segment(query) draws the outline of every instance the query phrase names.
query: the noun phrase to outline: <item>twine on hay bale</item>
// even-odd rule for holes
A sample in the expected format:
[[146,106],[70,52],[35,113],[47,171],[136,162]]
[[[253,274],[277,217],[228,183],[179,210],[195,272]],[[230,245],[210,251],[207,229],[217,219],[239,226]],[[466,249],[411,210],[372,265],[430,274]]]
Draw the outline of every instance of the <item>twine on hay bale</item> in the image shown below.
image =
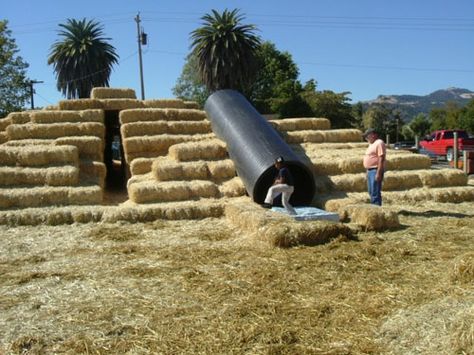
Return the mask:
[[121,124],[144,121],[198,121],[205,120],[207,117],[205,111],[193,109],[157,109],[146,108],[142,109],[128,109],[121,111],[119,115]]
[[301,245],[316,245],[326,243],[335,238],[342,236],[349,238],[353,237],[352,230],[344,224],[325,221],[296,221],[288,216],[274,212],[269,211],[251,202],[249,198],[243,198],[225,205],[225,216],[229,222],[243,231],[251,235],[252,237],[266,242],[273,246],[285,248]]
[[174,145],[169,148],[169,156],[174,159],[178,161],[207,160],[215,160],[227,158],[228,154],[225,143],[223,141],[216,139],[212,139],[210,140],[204,140],[197,142],[191,142],[178,144]]
[[128,88],[119,88],[99,87],[94,87],[91,92],[90,98],[93,99],[136,99],[135,90]]
[[64,146],[58,147],[51,145],[41,145],[39,146],[18,146],[0,146],[0,165],[9,166],[37,166],[60,165],[60,164],[77,166],[79,161],[78,149],[73,146]]

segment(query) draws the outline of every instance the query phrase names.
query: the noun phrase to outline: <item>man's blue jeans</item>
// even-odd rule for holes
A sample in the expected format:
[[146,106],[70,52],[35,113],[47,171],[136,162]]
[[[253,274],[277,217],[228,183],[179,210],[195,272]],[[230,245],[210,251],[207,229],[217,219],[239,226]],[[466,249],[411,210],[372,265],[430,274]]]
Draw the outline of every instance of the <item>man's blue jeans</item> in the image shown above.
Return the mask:
[[381,206],[382,204],[382,199],[381,194],[382,186],[383,174],[382,176],[382,180],[380,181],[376,181],[376,177],[377,169],[369,169],[367,172],[367,176],[368,190],[370,198],[370,203],[372,204]]

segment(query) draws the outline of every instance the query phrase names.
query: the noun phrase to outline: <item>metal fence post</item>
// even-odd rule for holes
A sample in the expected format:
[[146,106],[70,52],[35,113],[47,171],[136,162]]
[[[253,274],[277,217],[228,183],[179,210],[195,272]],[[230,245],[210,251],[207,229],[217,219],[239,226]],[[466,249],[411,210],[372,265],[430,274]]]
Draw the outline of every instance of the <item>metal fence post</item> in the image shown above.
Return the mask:
[[458,134],[459,133],[455,132],[453,134],[454,141],[453,148],[453,160],[454,166],[457,170],[458,166],[458,153],[457,155],[458,147]]

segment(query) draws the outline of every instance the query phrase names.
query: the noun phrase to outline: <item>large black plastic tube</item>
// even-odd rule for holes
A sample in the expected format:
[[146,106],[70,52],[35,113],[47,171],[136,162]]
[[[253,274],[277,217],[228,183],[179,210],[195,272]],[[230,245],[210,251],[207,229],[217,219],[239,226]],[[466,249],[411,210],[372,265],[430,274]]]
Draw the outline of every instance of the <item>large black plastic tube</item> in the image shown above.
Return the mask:
[[256,203],[262,203],[269,188],[272,184],[277,172],[274,166],[275,159],[280,156],[284,157],[287,165],[295,180],[295,190],[290,201],[294,205],[307,205],[312,201],[315,191],[315,186],[312,171],[292,150],[273,127],[256,110],[240,93],[232,90],[222,90],[214,93],[208,98],[205,104],[205,110],[210,120],[214,133],[222,140],[226,142],[229,155],[235,165],[238,176],[242,179],[248,193]]

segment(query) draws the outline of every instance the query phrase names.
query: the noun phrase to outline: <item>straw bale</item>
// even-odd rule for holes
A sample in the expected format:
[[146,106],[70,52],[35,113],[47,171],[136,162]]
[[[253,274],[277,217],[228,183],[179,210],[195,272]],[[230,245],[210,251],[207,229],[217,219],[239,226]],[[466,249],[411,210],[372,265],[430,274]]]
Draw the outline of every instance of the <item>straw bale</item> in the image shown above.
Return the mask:
[[296,221],[288,216],[283,214],[266,210],[251,202],[250,198],[242,198],[225,205],[225,215],[227,220],[232,224],[255,239],[266,242],[273,246],[285,248],[301,245],[313,245],[322,244],[342,235],[352,238],[352,230],[343,224],[325,221]]
[[79,178],[82,184],[91,184],[98,185],[104,189],[107,170],[105,164],[101,162],[86,160],[81,160],[80,162],[79,169],[80,173]]
[[291,131],[282,133],[284,138],[286,142],[290,144],[307,142],[318,143],[324,142],[324,136],[322,131],[318,130],[305,130],[301,131]]
[[235,177],[236,173],[235,166],[232,160],[228,159],[217,161],[211,161],[207,163],[207,167],[210,176],[212,180],[217,180],[217,181],[225,179],[229,179]]
[[44,167],[40,168],[36,167],[2,167],[0,169],[0,186],[10,186],[33,185],[42,185],[57,186],[76,185],[79,181],[79,169],[73,166],[51,167]]
[[99,186],[79,187],[64,187],[44,187],[22,188],[16,188],[0,189],[0,208],[27,207],[49,206],[56,205],[76,205],[99,204],[102,202],[102,190]]
[[459,186],[464,186],[467,184],[468,178],[466,174],[463,171],[455,169],[444,169],[440,170],[428,170],[419,172],[419,176],[424,186],[431,187],[436,187]]
[[31,114],[31,122],[39,124],[58,123],[63,123],[67,122],[71,123],[92,122],[104,123],[104,110],[94,109],[96,110],[69,111],[41,111],[35,112]]
[[7,117],[8,118],[1,118],[0,121],[0,131],[5,131],[7,126],[8,126],[13,123],[12,122],[11,119]]
[[286,131],[309,130],[329,130],[331,127],[330,121],[325,118],[284,118],[286,119],[274,120],[270,120],[269,123],[274,127],[280,131]]
[[144,100],[143,102],[145,107],[150,108],[175,108],[182,109],[187,108],[183,100],[179,99],[155,99],[151,100]]
[[[352,223],[355,223],[361,226],[367,231],[381,231],[400,227],[400,223],[396,212],[382,207],[364,204],[346,205],[344,208],[347,212],[348,217]],[[342,213],[338,211],[340,215]]]
[[247,193],[246,189],[240,177],[236,177],[224,182],[220,185],[219,186],[219,190],[222,196],[227,197],[238,197],[246,195]]
[[102,107],[105,110],[119,111],[120,110],[132,109],[143,108],[144,106],[142,101],[141,100],[131,99],[103,99],[99,101],[101,101]]
[[2,144],[8,141],[8,136],[6,132],[0,132],[0,144]]
[[137,183],[154,180],[153,174],[151,172],[147,172],[149,173],[140,174],[132,176],[127,180],[127,191],[131,185]]
[[457,203],[469,201],[474,201],[474,188],[467,186],[458,187],[436,188],[430,189],[434,201],[446,203]]
[[43,146],[27,146],[23,147],[5,146],[0,146],[0,165],[5,166],[35,166],[58,165],[69,165],[78,166],[78,151],[76,147],[70,146],[64,146],[58,147],[50,145],[45,145]]
[[99,87],[94,87],[91,92],[90,98],[93,99],[136,99],[135,90],[128,88],[119,88]]
[[332,142],[336,143],[347,142],[357,142],[361,141],[361,132],[356,129],[339,129],[335,130],[306,130],[285,132],[284,136],[288,143],[315,143]]
[[130,200],[136,203],[163,202],[188,200],[202,198],[213,198],[218,197],[219,191],[215,183],[207,181],[194,180],[190,181],[167,181],[163,182],[149,181],[140,182],[129,185],[129,194]]
[[155,179],[159,181],[182,180],[200,180],[207,179],[209,175],[209,171],[206,162],[202,161],[192,162],[177,162],[166,159],[156,159],[153,163],[152,168],[152,172]]
[[[451,334],[450,338],[451,352],[453,354],[474,354],[474,305],[471,304],[469,308],[459,311],[456,315],[451,327]],[[471,285],[474,280],[472,277],[471,279]]]
[[429,169],[431,166],[431,161],[429,157],[425,155],[409,153],[393,155],[390,151],[387,156],[386,166],[387,170],[406,170],[425,169]]
[[132,160],[130,164],[130,170],[132,175],[136,175],[145,174],[151,172],[153,162],[156,158],[139,158]]
[[144,109],[129,109],[119,112],[120,120],[121,124],[143,121],[162,121],[160,120],[169,121],[198,121],[205,120],[207,117],[205,111],[193,109],[160,109],[146,108]]
[[97,137],[93,136],[73,136],[69,137],[64,137],[58,138],[54,141],[54,145],[59,146],[65,146],[63,145],[73,146],[77,147],[80,160],[81,159],[88,159],[98,161],[103,161],[103,152],[104,154],[103,140]]
[[27,112],[16,112],[10,113],[7,117],[11,122],[11,124],[22,124],[29,123],[30,121],[30,112],[26,111]]
[[44,107],[43,106],[43,110],[48,111],[52,111],[59,110],[59,106],[57,105],[48,105]]
[[201,109],[200,105],[197,102],[193,101],[184,101],[185,108],[190,109]]
[[471,251],[460,256],[455,259],[452,263],[450,277],[452,281],[457,282],[464,284],[474,284],[474,252]]
[[11,125],[6,129],[10,140],[33,139],[51,139],[66,136],[82,136],[86,135],[99,137],[103,139],[105,132],[104,124],[92,122],[86,123],[64,123],[42,124],[41,125],[35,124]]
[[335,130],[329,130],[323,131],[324,139],[325,142],[332,142],[336,143],[347,142],[360,142],[362,139],[362,132],[357,129],[339,129]]
[[424,186],[420,178],[420,171],[412,170],[413,171],[390,171],[386,172],[384,177],[383,184],[383,191],[394,190],[405,190],[414,188],[418,188]]
[[340,150],[340,149],[349,151],[349,150],[362,148],[367,149],[367,142],[346,142],[342,143],[303,143],[296,146],[301,147],[306,151],[310,151],[315,150],[319,151],[324,150]]
[[178,161],[205,160],[211,160],[222,159],[227,158],[228,154],[227,152],[225,143],[220,140],[216,139],[210,140],[205,140],[198,142],[192,142],[177,144],[170,147],[169,152],[169,156]]
[[134,136],[152,135],[165,134],[189,134],[208,133],[212,132],[209,121],[175,121],[171,122],[163,121],[149,121],[147,122],[136,122],[124,124],[121,127],[121,132],[123,137],[126,138]]
[[63,100],[59,101],[59,109],[62,110],[72,110],[74,111],[79,110],[96,109],[100,109],[104,108],[100,100],[92,99],[75,99],[71,100]]
[[126,138],[123,141],[123,145],[125,154],[127,155],[131,153],[144,152],[153,152],[157,155],[164,155],[168,152],[168,148],[173,145],[179,143],[189,140],[189,136],[183,135],[174,135],[162,134],[164,135],[146,136],[142,136]]

